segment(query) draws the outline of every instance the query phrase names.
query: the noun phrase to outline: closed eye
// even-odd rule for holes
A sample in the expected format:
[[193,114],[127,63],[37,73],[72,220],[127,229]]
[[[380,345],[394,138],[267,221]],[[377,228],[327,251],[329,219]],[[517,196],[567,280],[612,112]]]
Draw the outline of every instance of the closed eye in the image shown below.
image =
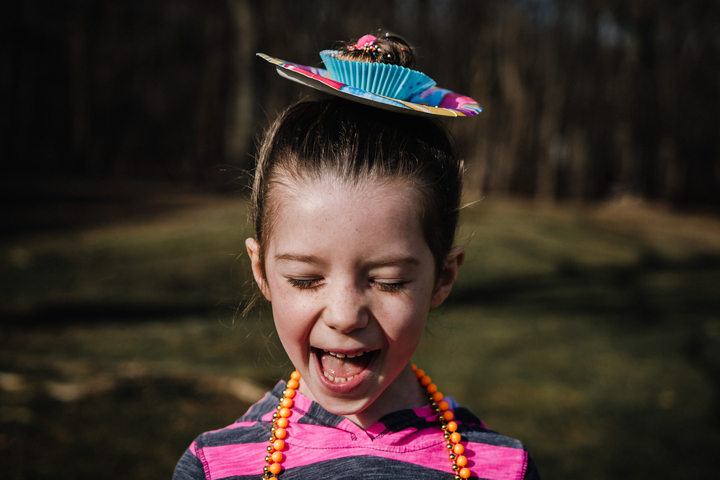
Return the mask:
[[371,280],[371,283],[384,292],[394,293],[399,292],[405,289],[408,282],[402,281],[404,282],[383,282],[375,280]]
[[321,278],[304,279],[292,278],[287,278],[290,285],[296,288],[303,289],[309,289],[313,288],[317,286],[322,282]]

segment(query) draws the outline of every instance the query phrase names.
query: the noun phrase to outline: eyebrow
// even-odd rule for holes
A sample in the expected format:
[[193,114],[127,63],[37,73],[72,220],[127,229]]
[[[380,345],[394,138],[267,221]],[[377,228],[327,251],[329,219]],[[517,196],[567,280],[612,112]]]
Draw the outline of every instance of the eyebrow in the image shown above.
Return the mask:
[[407,264],[414,265],[420,265],[420,261],[414,257],[409,256],[407,257],[382,257],[373,259],[367,263],[374,267],[379,267],[397,265]]
[[[422,263],[417,258],[410,256],[401,256],[397,257],[379,257],[366,262],[368,266],[375,267],[380,267],[405,264],[414,265],[419,265]],[[292,261],[313,264],[322,264],[323,262],[317,257],[313,255],[310,255],[287,253],[277,254],[274,257],[276,261]]]
[[305,263],[316,264],[321,264],[320,259],[313,255],[308,255],[288,253],[278,254],[274,257],[276,261],[293,261]]

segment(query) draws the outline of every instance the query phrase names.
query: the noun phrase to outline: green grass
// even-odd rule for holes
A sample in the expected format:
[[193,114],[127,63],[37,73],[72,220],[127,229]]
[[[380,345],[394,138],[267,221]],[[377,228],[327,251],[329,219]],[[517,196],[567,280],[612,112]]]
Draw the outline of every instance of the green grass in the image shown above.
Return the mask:
[[23,313],[47,304],[55,305],[62,304],[76,305],[126,303],[157,305],[206,305],[231,300],[248,278],[238,258],[243,254],[247,217],[246,206],[240,201],[220,198],[210,207],[202,205],[168,213],[159,219],[101,225],[63,234],[55,232],[23,238],[4,246],[2,293],[11,303],[3,308]]
[[[700,478],[714,474],[714,455],[720,446],[720,221],[715,218],[678,214],[644,204],[617,204],[589,207],[538,207],[522,202],[482,202],[464,211],[460,241],[469,251],[456,289],[446,305],[433,312],[415,361],[448,393],[477,413],[490,427],[526,442],[545,479]],[[62,232],[29,234],[5,241],[0,252],[2,320],[0,327],[0,468],[11,478],[168,478],[182,451],[200,431],[222,427],[239,417],[258,394],[291,369],[277,342],[268,310],[262,306],[245,319],[234,319],[237,305],[247,298],[249,276],[242,256],[244,237],[249,234],[244,203],[222,197],[167,212],[150,220],[124,220]]]

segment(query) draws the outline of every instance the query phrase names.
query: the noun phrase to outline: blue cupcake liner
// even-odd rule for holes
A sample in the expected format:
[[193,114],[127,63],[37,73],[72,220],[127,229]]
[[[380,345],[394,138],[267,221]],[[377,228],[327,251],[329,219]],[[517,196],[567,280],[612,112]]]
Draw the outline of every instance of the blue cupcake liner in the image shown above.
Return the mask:
[[435,81],[423,73],[404,67],[391,64],[361,62],[335,59],[336,50],[323,50],[320,55],[331,79],[376,94],[400,100],[408,100],[414,96],[436,85]]

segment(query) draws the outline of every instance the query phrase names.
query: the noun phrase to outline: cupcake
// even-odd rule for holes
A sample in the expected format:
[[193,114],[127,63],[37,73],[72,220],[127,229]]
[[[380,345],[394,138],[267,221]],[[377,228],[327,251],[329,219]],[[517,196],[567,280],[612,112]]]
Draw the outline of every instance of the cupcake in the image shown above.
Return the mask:
[[424,74],[412,69],[415,61],[411,47],[399,37],[390,35],[380,38],[366,34],[353,44],[349,44],[338,50],[323,50],[320,54],[330,79],[380,95],[400,100],[407,100],[434,86],[436,82]]

